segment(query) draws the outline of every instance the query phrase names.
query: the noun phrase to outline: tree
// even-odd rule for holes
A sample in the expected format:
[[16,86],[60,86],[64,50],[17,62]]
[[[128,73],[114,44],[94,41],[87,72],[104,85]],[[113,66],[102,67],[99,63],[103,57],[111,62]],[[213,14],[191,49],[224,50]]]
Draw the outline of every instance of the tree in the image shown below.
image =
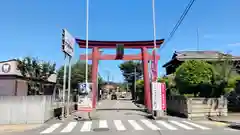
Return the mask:
[[212,62],[212,64],[214,68],[214,78],[213,82],[214,90],[212,94],[216,96],[219,96],[223,94],[228,93],[234,90],[236,86],[237,82],[238,79],[239,81],[240,76],[238,72],[237,71],[236,66],[238,66],[238,62],[237,65],[234,65],[234,62],[231,55],[227,54],[220,54],[217,62]]
[[[85,69],[86,67],[85,62],[81,61],[77,61],[77,62],[71,65],[71,88],[76,89],[78,88],[78,83],[82,83],[85,82]],[[63,84],[63,80],[64,76],[63,77],[64,71],[64,66],[61,66],[58,71],[57,73],[58,75],[58,82],[59,84]],[[88,64],[88,82],[91,82],[91,66],[92,65]],[[68,79],[68,68],[67,66],[66,79],[67,81]],[[68,88],[68,83],[66,80],[66,85]]]
[[194,94],[194,96],[198,96],[196,95],[202,96],[206,95],[205,96],[210,94],[212,90],[212,82],[214,75],[213,66],[204,61],[192,60],[188,60],[190,61],[186,61],[181,65],[177,68],[175,78],[176,86],[178,89],[180,94]]
[[42,87],[42,82],[40,81],[47,81],[48,77],[52,74],[55,73],[55,69],[56,63],[52,64],[49,62],[40,61],[36,58],[30,57],[29,56],[22,59],[17,59],[18,66],[17,64],[17,66],[23,76],[28,79],[28,95],[33,95],[40,94],[40,91]]
[[[76,63],[72,64],[71,69],[71,88],[73,89],[77,89],[78,87],[78,83],[82,83],[85,82],[85,71],[86,67],[85,62],[81,61],[77,61]],[[64,70],[64,66],[61,66],[58,71],[57,74],[58,72],[58,82],[59,84],[63,84],[63,78]],[[88,64],[88,82],[91,82],[92,76],[91,78],[92,69],[91,71],[92,65]],[[99,89],[102,85],[104,81],[103,80],[101,76],[98,76],[98,85]],[[66,78],[68,81],[68,66],[67,69],[67,74]],[[68,87],[68,82],[66,82],[66,86]]]
[[[133,95],[135,95],[133,87],[135,82],[134,80],[136,79],[136,80],[140,79],[143,74],[142,68],[142,64],[139,62],[129,61],[127,61],[119,65],[119,67],[124,77],[125,81],[128,81],[126,82],[133,84],[130,87],[132,95],[132,97],[136,97]],[[136,70],[136,78],[134,78],[135,76],[135,68]]]

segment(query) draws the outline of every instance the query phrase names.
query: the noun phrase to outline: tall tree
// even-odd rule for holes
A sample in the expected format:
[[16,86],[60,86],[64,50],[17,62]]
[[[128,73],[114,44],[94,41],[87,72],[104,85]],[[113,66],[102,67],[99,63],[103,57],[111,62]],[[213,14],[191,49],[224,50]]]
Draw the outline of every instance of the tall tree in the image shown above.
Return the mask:
[[39,94],[41,93],[42,83],[41,81],[47,81],[48,77],[52,74],[55,73],[55,68],[56,64],[51,64],[50,62],[40,61],[36,58],[32,57],[27,56],[29,57],[25,57],[22,59],[17,59],[18,64],[17,66],[23,76],[28,79],[28,95],[34,95]]
[[[78,83],[82,83],[85,82],[85,70],[86,66],[84,61],[77,61],[76,63],[72,64],[71,69],[72,73],[71,74],[71,88],[73,89],[77,89],[78,87]],[[59,70],[58,71],[58,82],[59,84],[63,84],[63,78],[64,70],[64,66],[61,66]],[[88,82],[91,82],[91,77],[92,79],[91,74],[92,72],[91,71],[92,65],[88,64]],[[100,75],[98,78],[99,89],[103,83],[103,80]],[[67,79],[68,81],[68,66],[67,68]],[[66,84],[67,87],[68,84]],[[67,83],[69,82],[65,82]]]
[[[127,61],[119,65],[120,71],[121,69],[122,74],[124,77],[125,81],[132,84],[133,85],[130,85],[131,92],[132,94],[132,98],[136,97],[135,96],[134,85],[134,83],[137,83],[133,80],[137,79],[136,80],[140,79],[143,74],[142,65],[142,63],[138,62],[131,61]],[[135,70],[136,72],[136,79],[135,76]]]

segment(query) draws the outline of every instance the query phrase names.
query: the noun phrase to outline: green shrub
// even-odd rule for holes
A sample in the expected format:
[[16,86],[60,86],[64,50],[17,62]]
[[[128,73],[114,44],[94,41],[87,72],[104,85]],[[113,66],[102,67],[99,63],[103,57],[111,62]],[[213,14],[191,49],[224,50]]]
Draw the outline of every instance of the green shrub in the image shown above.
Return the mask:
[[175,78],[176,86],[178,89],[180,94],[194,94],[194,96],[200,95],[203,96],[210,95],[211,91],[212,80],[213,76],[213,66],[204,61],[190,60],[188,61],[186,61],[181,65],[177,68]]

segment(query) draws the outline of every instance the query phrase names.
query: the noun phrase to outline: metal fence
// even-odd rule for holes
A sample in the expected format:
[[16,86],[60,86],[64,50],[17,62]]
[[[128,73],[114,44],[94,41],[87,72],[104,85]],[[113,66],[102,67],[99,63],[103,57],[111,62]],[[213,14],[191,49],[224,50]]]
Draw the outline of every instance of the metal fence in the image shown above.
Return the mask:
[[37,123],[43,123],[53,117],[53,109],[54,103],[52,99],[52,96],[0,96],[0,124],[18,124]]

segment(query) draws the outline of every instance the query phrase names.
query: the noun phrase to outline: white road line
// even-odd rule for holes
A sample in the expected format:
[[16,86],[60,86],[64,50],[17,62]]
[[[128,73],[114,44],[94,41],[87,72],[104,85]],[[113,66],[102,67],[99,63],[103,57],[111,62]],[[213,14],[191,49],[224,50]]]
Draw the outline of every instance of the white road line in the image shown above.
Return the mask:
[[114,120],[114,123],[118,131],[119,129],[121,131],[126,130],[126,129],[122,123],[121,120]]
[[61,127],[59,126],[63,123],[58,123],[54,124],[45,130],[40,133],[41,134],[45,134],[53,132],[53,131],[59,127]]
[[141,123],[143,123],[149,128],[153,130],[160,130],[160,128],[155,125],[151,122],[145,119],[140,120],[143,122]]
[[83,132],[87,132],[91,131],[92,122],[91,121],[88,121],[84,122],[84,123],[80,131]]
[[128,120],[128,122],[132,125],[135,130],[145,130],[134,120]]
[[71,132],[73,129],[77,124],[77,122],[71,122],[60,132],[64,133]]
[[162,125],[168,129],[171,130],[177,130],[177,128],[171,125],[164,121],[160,120],[159,120],[155,122],[157,122],[157,123]]
[[190,127],[179,122],[171,120],[172,121],[168,121],[178,126],[188,130],[192,130],[194,129]]
[[108,128],[108,125],[106,120],[100,120],[99,123],[99,128]]
[[192,126],[199,128],[203,130],[209,130],[210,128],[199,125],[188,121],[181,121]]

